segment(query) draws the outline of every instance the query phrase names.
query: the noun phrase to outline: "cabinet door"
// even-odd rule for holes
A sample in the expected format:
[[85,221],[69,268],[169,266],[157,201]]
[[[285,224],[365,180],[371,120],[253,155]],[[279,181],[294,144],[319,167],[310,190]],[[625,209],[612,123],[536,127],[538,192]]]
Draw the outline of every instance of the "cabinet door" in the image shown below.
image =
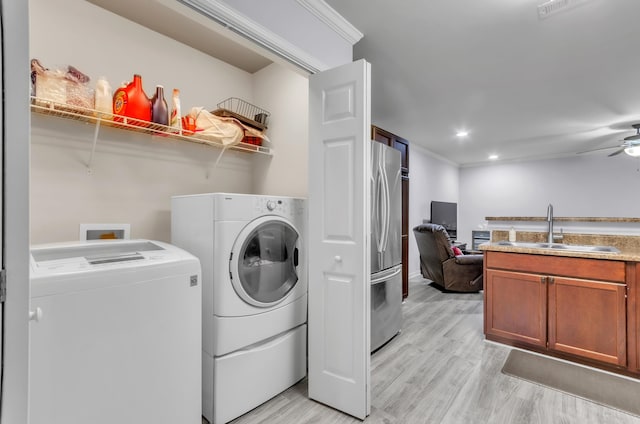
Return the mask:
[[408,232],[409,224],[408,222],[409,218],[408,214],[409,208],[409,177],[403,175],[401,183],[402,185],[402,262],[403,266],[402,275],[402,283],[403,299],[408,298],[408,286],[409,278],[408,274],[409,256],[409,230]]
[[621,284],[557,277],[549,277],[548,289],[549,293],[549,349],[577,355],[587,358],[618,365],[626,366],[626,303],[625,298],[626,286]]
[[409,169],[409,143],[408,141],[398,137],[393,140],[393,147],[401,152],[401,170],[403,175],[408,175]]
[[393,147],[393,142],[395,135],[378,127],[372,125],[372,139],[374,140]]
[[392,147],[400,151],[401,155],[401,171],[403,175],[408,175],[409,169],[409,141],[376,126],[372,125],[372,139]]
[[628,264],[628,277],[627,282],[628,286],[627,290],[628,294],[627,309],[627,330],[628,356],[629,369],[633,372],[640,373],[640,283],[640,263],[632,264]]
[[485,334],[528,344],[545,347],[547,338],[546,330],[547,302],[547,277],[533,274],[486,269],[485,278]]

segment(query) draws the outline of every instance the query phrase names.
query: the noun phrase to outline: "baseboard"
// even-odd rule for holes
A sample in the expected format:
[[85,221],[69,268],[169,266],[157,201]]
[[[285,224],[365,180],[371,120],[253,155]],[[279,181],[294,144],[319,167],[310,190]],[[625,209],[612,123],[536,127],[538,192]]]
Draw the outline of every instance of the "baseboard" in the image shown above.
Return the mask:
[[419,270],[415,272],[410,272],[408,276],[409,280],[412,280],[417,278],[419,279],[423,278]]

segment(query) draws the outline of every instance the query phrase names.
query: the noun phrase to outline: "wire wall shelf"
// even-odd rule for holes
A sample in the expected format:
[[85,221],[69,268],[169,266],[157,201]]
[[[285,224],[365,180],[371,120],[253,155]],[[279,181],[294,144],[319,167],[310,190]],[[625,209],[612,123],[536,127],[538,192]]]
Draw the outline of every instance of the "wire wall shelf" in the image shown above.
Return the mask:
[[167,126],[118,115],[101,112],[91,109],[59,103],[31,96],[31,110],[36,113],[58,117],[96,125],[94,133],[91,155],[87,167],[91,168],[94,153],[100,127],[103,126],[151,135],[161,136],[178,140],[201,144],[222,149],[216,161],[216,166],[224,150],[229,150],[272,155],[272,150],[268,147],[243,142],[233,145],[225,145],[216,138],[204,136],[195,132],[185,130],[177,131]]

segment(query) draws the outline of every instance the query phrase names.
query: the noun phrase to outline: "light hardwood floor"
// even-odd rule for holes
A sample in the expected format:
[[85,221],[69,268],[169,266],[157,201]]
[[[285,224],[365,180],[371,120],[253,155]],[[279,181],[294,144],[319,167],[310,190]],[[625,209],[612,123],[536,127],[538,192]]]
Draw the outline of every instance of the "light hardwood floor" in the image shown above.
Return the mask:
[[[389,424],[438,423],[458,424],[467,423],[513,423],[614,424],[640,423],[640,418],[550,389],[502,374],[501,369],[509,351],[507,347],[484,341],[482,320],[483,309],[482,294],[466,294],[444,293],[429,285],[427,280],[418,278],[410,281],[410,295],[403,307],[404,323],[402,332],[388,344],[371,357],[372,401],[371,415],[364,422]],[[307,398],[307,382],[304,380],[266,403],[233,421],[232,424],[295,424],[310,423],[329,424],[358,423],[359,421]]]

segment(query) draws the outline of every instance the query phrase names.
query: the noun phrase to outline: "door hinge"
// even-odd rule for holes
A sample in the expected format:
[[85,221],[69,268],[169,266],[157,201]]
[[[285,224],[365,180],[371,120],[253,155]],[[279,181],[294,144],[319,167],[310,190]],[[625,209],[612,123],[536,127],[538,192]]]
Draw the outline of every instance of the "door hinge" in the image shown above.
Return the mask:
[[0,303],[4,303],[6,299],[6,270],[1,268],[0,273]]

